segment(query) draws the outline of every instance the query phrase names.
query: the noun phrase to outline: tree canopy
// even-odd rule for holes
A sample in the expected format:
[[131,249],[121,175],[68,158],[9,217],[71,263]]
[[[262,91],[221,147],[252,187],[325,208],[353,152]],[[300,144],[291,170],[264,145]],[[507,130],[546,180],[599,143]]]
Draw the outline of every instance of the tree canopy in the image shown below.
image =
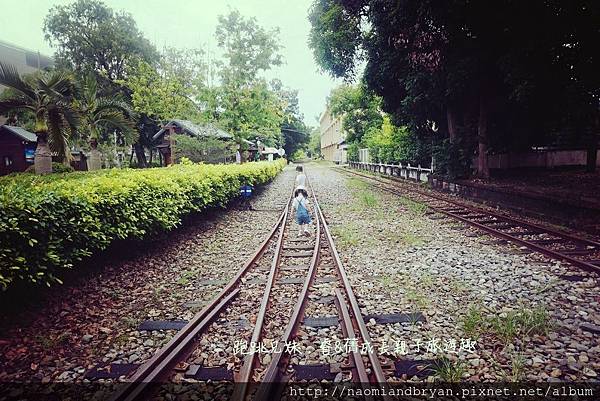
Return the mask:
[[155,48],[142,34],[137,27],[136,22],[130,14],[121,11],[115,12],[99,0],[78,0],[71,4],[54,6],[44,20],[44,28],[45,36],[51,45],[57,47],[56,59],[59,65],[71,67],[78,71],[95,71],[99,76],[103,76],[111,80],[123,79],[128,67],[139,59],[153,64],[158,58],[158,54]]
[[513,149],[554,143],[570,131],[569,141],[582,140],[585,130],[596,125],[598,110],[599,76],[590,72],[598,67],[599,58],[598,48],[593,46],[600,38],[600,4],[591,0],[579,0],[570,2],[540,1],[517,2],[506,0],[491,2],[456,1],[449,3],[430,0],[362,0],[354,1],[332,0],[315,0],[310,17],[312,28],[310,42],[319,65],[334,76],[354,79],[359,66],[364,64],[363,78],[368,87],[382,98],[382,109],[390,114],[395,124],[407,126],[427,143],[434,137],[456,142],[459,137],[475,137],[479,156],[478,171],[485,178],[488,173],[486,153],[491,150]]

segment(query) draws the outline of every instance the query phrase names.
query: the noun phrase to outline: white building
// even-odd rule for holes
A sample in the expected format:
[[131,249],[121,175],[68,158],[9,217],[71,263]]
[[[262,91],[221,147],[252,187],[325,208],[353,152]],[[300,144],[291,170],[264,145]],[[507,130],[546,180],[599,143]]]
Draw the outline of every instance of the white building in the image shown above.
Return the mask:
[[343,164],[347,163],[347,146],[345,143],[346,133],[343,129],[343,117],[339,116],[334,118],[331,113],[328,107],[320,117],[320,133],[321,153],[325,160],[333,161],[337,163]]

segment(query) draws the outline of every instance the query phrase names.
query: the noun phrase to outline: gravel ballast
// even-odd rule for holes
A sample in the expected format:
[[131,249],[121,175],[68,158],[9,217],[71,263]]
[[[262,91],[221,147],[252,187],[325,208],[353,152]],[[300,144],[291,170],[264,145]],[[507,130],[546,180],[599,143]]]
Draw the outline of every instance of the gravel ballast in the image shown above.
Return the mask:
[[[446,381],[456,376],[468,381],[565,381],[595,380],[600,369],[600,348],[597,335],[582,329],[582,325],[600,325],[600,293],[596,276],[544,257],[476,232],[453,220],[425,214],[426,208],[405,198],[400,198],[372,187],[365,180],[348,176],[330,168],[315,164],[308,167],[307,171],[331,229],[364,315],[396,313],[422,313],[426,321],[388,324],[378,324],[373,320],[366,322],[376,350],[389,359],[435,360],[433,371]],[[563,276],[579,275],[578,281],[568,281]]]

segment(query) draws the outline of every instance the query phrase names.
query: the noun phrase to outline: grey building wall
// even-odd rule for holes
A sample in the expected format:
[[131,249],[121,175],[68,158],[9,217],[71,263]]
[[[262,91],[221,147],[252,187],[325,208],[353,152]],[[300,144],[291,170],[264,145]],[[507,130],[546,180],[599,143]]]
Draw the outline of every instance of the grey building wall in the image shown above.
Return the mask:
[[[27,74],[32,73],[40,69],[46,69],[51,67],[55,64],[52,58],[41,54],[38,52],[23,48],[19,46],[0,40],[0,61],[4,64],[10,64],[14,66],[20,74]],[[6,119],[4,116],[0,115],[0,125],[4,124]],[[0,85],[0,93],[4,90],[4,86]]]

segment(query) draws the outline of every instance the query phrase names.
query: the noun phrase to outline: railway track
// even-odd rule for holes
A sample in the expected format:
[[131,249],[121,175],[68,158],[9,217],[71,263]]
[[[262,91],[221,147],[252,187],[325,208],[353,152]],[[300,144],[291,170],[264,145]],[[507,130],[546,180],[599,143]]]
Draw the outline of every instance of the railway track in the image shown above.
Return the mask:
[[551,229],[503,214],[466,204],[442,195],[433,194],[418,188],[413,184],[400,182],[393,179],[386,179],[348,169],[339,169],[344,173],[368,179],[374,186],[382,190],[426,205],[433,211],[452,218],[499,238],[525,247],[553,259],[564,261],[589,272],[600,273],[600,242]]
[[[112,397],[113,401],[129,401],[147,399],[157,390],[157,385],[166,383],[233,382],[224,398],[235,400],[271,400],[280,398],[287,382],[305,383],[319,377],[314,372],[319,371],[331,382],[353,382],[363,387],[375,382],[384,387],[388,375],[374,349],[368,347],[372,343],[357,301],[338,253],[328,226],[309,181],[309,187],[312,193],[312,213],[315,229],[310,238],[296,235],[291,208],[292,196],[269,234],[252,256],[218,295],[149,360],[138,368]],[[341,340],[352,345],[345,350],[332,351],[328,356],[336,370],[323,373],[323,366],[312,365],[307,351],[319,350],[324,332],[333,340]],[[237,347],[219,346],[217,356],[212,358],[208,351],[224,338],[237,343]],[[242,320],[253,322],[240,330],[231,327],[231,323]],[[324,311],[337,317],[336,321],[322,322]],[[301,338],[301,344],[311,344],[304,349],[295,347]],[[312,327],[311,323],[320,319],[322,324]]]

